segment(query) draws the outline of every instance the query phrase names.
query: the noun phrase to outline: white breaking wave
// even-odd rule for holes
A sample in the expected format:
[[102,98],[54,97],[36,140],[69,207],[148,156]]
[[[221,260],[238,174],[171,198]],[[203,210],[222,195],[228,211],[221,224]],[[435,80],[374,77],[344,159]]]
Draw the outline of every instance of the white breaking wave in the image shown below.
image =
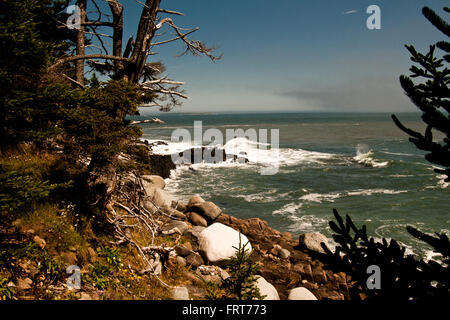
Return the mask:
[[445,175],[440,175],[436,177],[441,180],[438,181],[438,186],[439,186],[444,189],[448,187],[450,183],[446,182],[445,183],[445,179],[448,177]]
[[170,155],[172,154],[181,152],[188,149],[192,148],[194,146],[190,143],[184,142],[173,142],[161,140],[150,140],[146,139],[146,141],[150,143],[150,144],[158,142],[162,142],[167,144],[163,144],[157,145],[152,146],[152,150],[155,154],[164,155]]
[[380,151],[383,153],[393,155],[404,156],[415,157],[419,157],[419,155],[412,154],[402,153],[397,153],[384,151]]
[[373,157],[374,154],[372,150],[367,145],[363,144],[358,144],[356,148],[356,155],[353,159],[357,162],[364,165],[373,167],[378,168],[387,166],[389,163],[389,161],[379,162],[381,161],[376,161]]
[[376,194],[392,194],[390,195],[405,193],[409,191],[405,190],[396,190],[384,189],[378,188],[380,189],[358,189],[351,191],[336,192],[332,192],[327,194],[313,193],[309,193],[299,198],[306,202],[314,202],[318,203],[327,202],[335,202],[336,199],[341,198],[347,196],[368,196]]
[[428,186],[425,187],[425,189],[436,189],[440,188],[445,189],[450,185],[450,183],[445,181],[447,177],[446,175],[439,175],[438,174],[437,179],[439,179],[436,185]]
[[353,191],[347,193],[348,196],[358,196],[363,195],[368,196],[366,195],[381,194],[395,194],[406,193],[409,191],[405,190],[399,190],[379,189],[369,189],[363,190],[365,189],[361,189]]
[[278,189],[274,189],[267,191],[248,195],[244,195],[240,194],[232,195],[233,198],[242,198],[247,202],[254,202],[267,203],[275,201],[277,198],[281,198],[289,194],[287,193],[281,194],[277,194]]
[[304,205],[301,203],[298,204],[294,203],[289,203],[285,205],[280,209],[273,211],[273,214],[290,214],[294,215],[297,211],[299,209]]
[[301,197],[300,199],[305,201],[321,203],[323,201],[334,202],[334,200],[339,198],[343,195],[340,193],[335,193],[323,194],[315,193],[311,193]]
[[293,224],[289,226],[289,231],[294,232],[299,232],[303,233],[312,232],[317,232],[318,229],[328,229],[328,220],[323,218],[318,217],[314,215],[306,215],[300,216],[292,215],[288,217],[293,221]]
[[332,154],[310,151],[299,149],[284,148],[276,149],[272,149],[269,144],[252,141],[243,137],[238,137],[227,142],[223,147],[227,154],[242,155],[248,159],[250,163],[256,163],[264,165],[275,165],[286,166],[295,165],[303,163],[312,163],[325,164],[320,160],[329,159],[334,157],[337,155]]
[[[210,147],[216,147],[220,149],[224,149],[226,153],[244,157],[248,159],[250,164],[257,164],[271,166],[275,165],[282,166],[287,166],[305,163],[325,164],[324,160],[336,157],[338,155],[311,151],[299,149],[283,148],[276,148],[272,149],[269,144],[252,141],[244,137],[238,137],[229,141],[223,145],[207,146]],[[198,146],[196,146],[189,142],[176,142],[157,140],[146,140],[150,143],[161,142],[167,143],[167,145],[163,144],[153,146],[152,149],[155,154],[169,155],[181,152]],[[214,164],[203,163],[199,165],[214,166],[226,166],[236,164],[236,161],[227,160],[229,161]]]
[[414,175],[397,174],[396,174],[392,174],[394,175],[389,175],[389,177],[401,178],[406,177],[414,177]]

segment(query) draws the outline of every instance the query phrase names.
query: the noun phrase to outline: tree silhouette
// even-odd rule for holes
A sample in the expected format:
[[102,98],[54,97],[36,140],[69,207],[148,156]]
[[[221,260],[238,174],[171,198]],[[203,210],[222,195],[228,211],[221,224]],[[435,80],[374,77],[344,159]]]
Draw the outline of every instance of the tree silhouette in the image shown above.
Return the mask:
[[[403,75],[400,78],[400,83],[406,94],[417,107],[423,112],[422,119],[427,126],[424,134],[415,131],[404,126],[394,114],[392,117],[396,125],[410,136],[409,140],[413,143],[420,149],[428,152],[425,156],[426,160],[434,164],[444,167],[435,169],[435,172],[446,175],[445,182],[450,182],[450,120],[449,116],[450,108],[450,91],[449,87],[450,79],[450,71],[446,66],[450,61],[450,43],[446,41],[441,41],[431,45],[427,54],[418,53],[413,45],[405,45],[411,55],[411,59],[414,63],[410,69],[411,73],[410,77]],[[450,37],[450,25],[438,16],[434,11],[425,6],[422,11],[424,15],[434,26],[448,37]],[[433,141],[433,129],[442,132],[445,136],[441,142]],[[437,48],[447,53],[441,58],[435,57]],[[415,84],[411,78],[421,78],[425,81]],[[450,9],[446,7],[443,11],[450,12]]]

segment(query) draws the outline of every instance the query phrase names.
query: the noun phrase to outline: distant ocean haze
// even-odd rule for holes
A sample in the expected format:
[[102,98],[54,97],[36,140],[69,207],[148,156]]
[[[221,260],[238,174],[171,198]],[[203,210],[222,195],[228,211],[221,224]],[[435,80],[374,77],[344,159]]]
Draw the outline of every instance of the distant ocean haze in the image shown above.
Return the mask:
[[[395,126],[388,113],[236,113],[196,114],[169,113],[156,115],[165,122],[165,125],[142,124],[145,139],[152,141],[166,141],[169,146],[158,146],[157,152],[164,153],[179,152],[191,147],[191,143],[175,143],[170,141],[173,130],[180,128],[193,129],[194,121],[202,121],[203,129],[216,128],[225,133],[227,128],[258,129],[279,129],[280,148],[276,160],[270,150],[261,150],[257,142],[239,138],[227,141],[221,147],[230,150],[241,149],[258,158],[255,163],[245,164],[227,162],[218,164],[193,164],[191,170],[180,166],[167,181],[169,191],[177,198],[187,200],[196,193],[220,206],[223,211],[240,218],[260,217],[280,231],[291,231],[295,236],[301,233],[319,231],[330,237],[332,233],[327,222],[333,219],[332,208],[336,208],[341,214],[349,214],[358,225],[367,224],[369,234],[377,238],[394,238],[406,246],[409,251],[428,258],[432,257],[430,249],[409,235],[404,228],[409,224],[427,232],[444,232],[450,235],[450,189],[440,176],[433,171],[433,165],[424,160],[424,152],[416,149],[403,132]],[[419,113],[401,113],[397,116],[409,127],[423,132],[424,126]],[[278,173],[270,176],[259,175],[260,167],[275,161],[279,161]]]

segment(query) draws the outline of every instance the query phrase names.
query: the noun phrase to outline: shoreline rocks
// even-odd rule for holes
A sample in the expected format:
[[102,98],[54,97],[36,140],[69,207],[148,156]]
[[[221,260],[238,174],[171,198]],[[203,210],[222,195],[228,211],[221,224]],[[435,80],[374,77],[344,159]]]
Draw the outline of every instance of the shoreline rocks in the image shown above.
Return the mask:
[[218,206],[211,202],[203,202],[199,203],[196,203],[190,206],[188,204],[188,210],[198,214],[209,222],[211,222],[215,220],[222,212]]
[[309,233],[301,234],[299,237],[299,246],[308,249],[308,250],[317,252],[321,253],[325,253],[320,243],[324,243],[327,247],[329,247],[328,238],[322,234],[317,232],[315,233]]
[[[320,300],[324,299],[333,300],[339,300],[350,299],[349,287],[351,282],[344,273],[335,273],[328,269],[314,252],[320,252],[320,243],[323,242],[328,245],[328,240],[324,235],[317,233],[300,235],[298,240],[294,240],[289,232],[280,232],[268,226],[267,222],[259,218],[240,219],[225,213],[214,203],[206,201],[199,195],[195,195],[186,203],[179,201],[173,201],[171,195],[157,186],[163,186],[160,179],[152,177],[149,181],[149,187],[157,197],[156,201],[165,206],[161,210],[166,213],[166,221],[161,227],[162,234],[181,234],[185,241],[175,247],[171,261],[179,265],[191,267],[194,271],[201,267],[224,266],[226,261],[235,255],[240,236],[241,246],[248,242],[247,248],[252,262],[261,266],[259,271],[258,284],[262,289],[261,295],[267,295],[266,299],[277,300]],[[193,284],[188,287],[197,298],[199,293],[193,293],[198,285]],[[214,281],[221,281],[217,275],[207,275]]]
[[234,256],[239,245],[244,246],[246,251],[250,253],[252,250],[251,244],[246,236],[241,234],[232,228],[220,223],[215,223],[204,229],[199,235],[199,250],[206,259],[209,262],[213,264],[221,264]]

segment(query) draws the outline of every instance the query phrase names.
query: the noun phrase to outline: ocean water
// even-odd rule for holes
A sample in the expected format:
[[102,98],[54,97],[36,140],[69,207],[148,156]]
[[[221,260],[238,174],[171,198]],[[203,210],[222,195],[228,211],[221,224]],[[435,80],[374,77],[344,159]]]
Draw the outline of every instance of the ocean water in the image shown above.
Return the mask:
[[[203,132],[215,127],[225,134],[227,129],[269,129],[269,144],[271,129],[279,129],[279,152],[270,151],[260,139],[253,141],[240,137],[222,143],[205,141],[203,145],[214,144],[232,153],[245,151],[251,163],[197,164],[178,168],[167,181],[167,188],[177,199],[188,200],[193,194],[200,194],[205,200],[215,202],[224,212],[243,219],[257,217],[268,221],[269,225],[281,231],[290,231],[295,236],[301,233],[318,231],[332,237],[328,222],[333,219],[332,209],[336,208],[342,216],[349,214],[358,227],[365,223],[369,234],[377,239],[394,238],[407,247],[407,251],[427,259],[432,257],[431,248],[409,235],[404,227],[411,225],[425,232],[443,232],[450,236],[450,188],[443,178],[433,171],[434,167],[424,159],[424,152],[416,149],[405,134],[394,125],[389,114],[323,113],[215,113],[207,114],[168,113],[155,115],[167,123],[162,125],[143,124],[144,139],[151,141],[167,141],[169,146],[159,146],[155,151],[165,154],[184,150],[194,144],[190,142],[173,142],[170,137],[175,129],[184,128],[193,133],[194,121],[202,121]],[[418,113],[402,113],[397,115],[407,127],[423,131],[424,127]],[[275,163],[279,163],[278,172],[273,175],[260,175],[261,168],[269,167]]]

